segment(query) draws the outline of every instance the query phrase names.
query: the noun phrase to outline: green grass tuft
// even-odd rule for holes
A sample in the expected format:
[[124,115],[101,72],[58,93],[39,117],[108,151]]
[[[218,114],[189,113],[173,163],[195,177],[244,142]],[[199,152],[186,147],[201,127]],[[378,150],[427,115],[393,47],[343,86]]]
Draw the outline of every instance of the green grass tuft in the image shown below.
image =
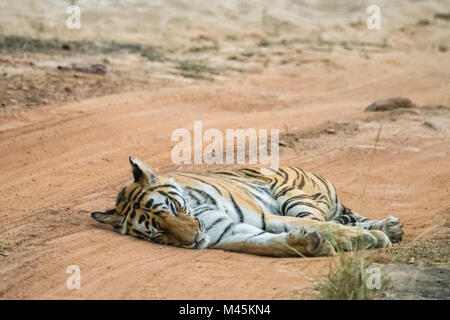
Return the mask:
[[206,75],[218,75],[219,71],[215,68],[213,68],[199,61],[180,61],[176,67],[180,72],[181,76],[188,78],[199,79],[212,79]]
[[326,278],[318,281],[315,288],[318,290],[318,298],[326,300],[366,300],[381,299],[385,298],[390,279],[382,272],[381,266],[377,266],[381,270],[380,277],[380,289],[371,288],[367,285],[369,278],[373,275],[367,271],[369,266],[365,260],[358,252],[354,251],[347,253],[340,251],[338,252],[339,262],[337,266],[330,266],[330,271]]

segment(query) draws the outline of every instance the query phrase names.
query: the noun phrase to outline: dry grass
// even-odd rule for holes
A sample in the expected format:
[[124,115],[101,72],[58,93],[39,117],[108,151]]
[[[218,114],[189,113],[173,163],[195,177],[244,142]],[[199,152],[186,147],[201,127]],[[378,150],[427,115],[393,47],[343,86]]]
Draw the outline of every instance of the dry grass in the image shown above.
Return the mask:
[[339,261],[338,265],[331,265],[329,273],[326,278],[316,282],[316,290],[318,290],[318,298],[325,300],[365,300],[384,299],[390,280],[386,274],[381,269],[380,282],[380,289],[370,288],[367,284],[371,275],[366,269],[370,266],[363,257],[356,250],[348,253],[341,251],[338,253]]
[[180,61],[176,68],[180,71],[180,75],[184,77],[189,78],[207,80],[212,80],[211,75],[217,75],[220,73],[218,69],[209,66],[205,63],[201,61]]

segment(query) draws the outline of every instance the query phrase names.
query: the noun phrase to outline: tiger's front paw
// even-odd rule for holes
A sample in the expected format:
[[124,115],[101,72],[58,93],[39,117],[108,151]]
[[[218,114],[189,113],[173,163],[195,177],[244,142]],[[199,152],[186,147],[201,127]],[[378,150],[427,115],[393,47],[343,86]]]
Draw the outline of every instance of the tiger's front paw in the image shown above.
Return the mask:
[[331,256],[336,254],[334,248],[330,242],[316,231],[312,230],[308,230],[304,228],[298,228],[288,232],[286,240],[287,244],[302,254],[308,256],[312,257],[327,256]]

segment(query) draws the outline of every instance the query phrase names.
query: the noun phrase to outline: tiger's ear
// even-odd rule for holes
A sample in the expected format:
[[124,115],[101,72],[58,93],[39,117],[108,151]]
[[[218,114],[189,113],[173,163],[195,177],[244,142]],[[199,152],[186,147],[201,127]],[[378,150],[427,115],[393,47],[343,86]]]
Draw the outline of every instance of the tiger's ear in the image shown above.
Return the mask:
[[134,177],[134,181],[144,186],[145,185],[152,185],[157,183],[158,179],[154,173],[149,169],[142,164],[137,158],[130,157],[129,159],[132,167],[132,172]]

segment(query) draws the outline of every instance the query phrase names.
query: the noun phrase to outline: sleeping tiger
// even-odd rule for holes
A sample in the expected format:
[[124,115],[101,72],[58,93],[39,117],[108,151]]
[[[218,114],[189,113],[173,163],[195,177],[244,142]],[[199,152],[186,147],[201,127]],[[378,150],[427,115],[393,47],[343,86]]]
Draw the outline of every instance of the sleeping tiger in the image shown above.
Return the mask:
[[115,208],[104,212],[93,212],[92,217],[99,222],[111,225],[122,234],[128,234],[153,242],[188,248],[213,248],[275,257],[304,256],[314,257],[334,255],[339,250],[369,249],[386,247],[401,240],[403,232],[400,220],[391,216],[383,220],[370,220],[347,208],[340,203],[333,185],[320,176],[297,168],[285,167],[277,170],[247,168],[199,175],[180,173],[157,176],[137,159],[130,157],[134,181],[118,193]]

